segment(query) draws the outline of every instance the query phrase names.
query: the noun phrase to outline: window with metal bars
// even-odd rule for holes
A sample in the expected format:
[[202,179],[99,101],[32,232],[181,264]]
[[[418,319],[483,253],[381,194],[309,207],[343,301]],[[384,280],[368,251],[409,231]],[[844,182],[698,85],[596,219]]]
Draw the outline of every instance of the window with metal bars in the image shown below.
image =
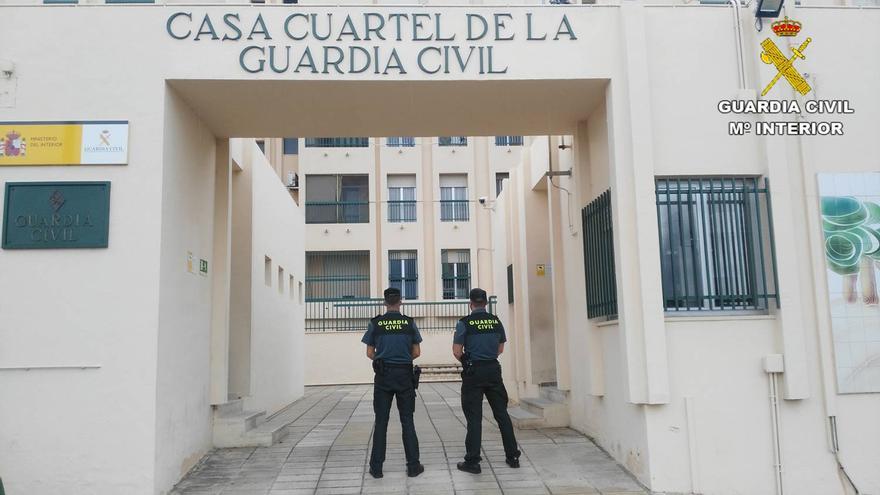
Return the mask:
[[297,155],[299,150],[299,142],[298,138],[292,137],[294,138],[283,138],[282,144],[283,150],[283,155]]
[[415,222],[417,218],[416,211],[416,187],[389,187],[388,214],[388,221],[391,223]]
[[443,136],[438,138],[438,146],[467,146],[467,137],[463,136]]
[[467,174],[440,174],[440,205],[441,221],[469,221],[469,207],[467,181]]
[[415,137],[403,137],[397,136],[395,137],[388,137],[386,140],[386,145],[390,147],[411,147],[415,146]]
[[328,251],[326,252],[306,252],[306,275],[305,279],[306,301],[315,301],[341,299],[368,299],[370,295],[370,251]]
[[337,223],[369,223],[369,200],[368,175],[306,175],[306,211],[306,224]]
[[389,286],[398,288],[404,300],[413,300],[418,299],[418,283],[417,252],[413,250],[406,251],[389,251]]
[[320,137],[318,138],[305,138],[305,147],[330,148],[369,147],[369,137]]
[[470,290],[470,254],[469,250],[441,250],[441,256],[442,290],[443,299],[468,299]]
[[582,216],[584,255],[585,278],[588,318],[617,316],[616,279],[610,190],[607,190],[582,209]]
[[660,245],[663,303],[665,311],[767,310],[772,299],[778,305],[775,258],[769,182],[755,177],[676,177],[656,179],[656,197]]
[[495,146],[522,146],[524,142],[523,136],[495,136]]

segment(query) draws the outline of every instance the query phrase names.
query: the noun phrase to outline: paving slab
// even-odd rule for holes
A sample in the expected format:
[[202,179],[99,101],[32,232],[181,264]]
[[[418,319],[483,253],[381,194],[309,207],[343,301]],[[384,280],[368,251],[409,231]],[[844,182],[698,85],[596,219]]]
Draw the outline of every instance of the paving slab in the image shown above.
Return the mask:
[[419,388],[415,419],[420,445],[420,457],[427,470],[417,478],[407,478],[399,423],[393,414],[388,430],[384,479],[374,479],[367,473],[373,431],[372,386],[352,385],[307,387],[306,396],[269,418],[274,425],[287,424],[288,437],[272,447],[213,449],[175,488],[171,495],[344,495],[348,494],[433,495],[557,495],[648,495],[636,480],[588,438],[574,430],[566,428],[547,428],[517,431],[517,439],[522,449],[521,468],[513,469],[506,465],[500,436],[488,405],[484,404],[482,473],[478,475],[458,471],[456,465],[464,455],[465,420],[460,407],[460,383],[435,382],[422,384]]

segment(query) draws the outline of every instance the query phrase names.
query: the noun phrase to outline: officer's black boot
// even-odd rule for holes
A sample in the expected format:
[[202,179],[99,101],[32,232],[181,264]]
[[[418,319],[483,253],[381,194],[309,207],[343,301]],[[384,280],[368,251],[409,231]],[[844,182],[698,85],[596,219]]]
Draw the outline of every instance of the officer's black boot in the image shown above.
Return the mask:
[[408,477],[416,477],[423,473],[425,469],[423,465],[419,463],[415,465],[407,467],[407,473]]
[[467,472],[474,474],[481,474],[481,468],[478,463],[460,462],[456,464],[458,469],[459,470]]
[[370,467],[369,472],[372,477],[377,479],[379,478],[383,478],[383,473],[381,468],[378,468]]
[[506,463],[512,468],[519,468],[520,464],[518,458],[512,458],[508,457],[507,459],[506,457]]

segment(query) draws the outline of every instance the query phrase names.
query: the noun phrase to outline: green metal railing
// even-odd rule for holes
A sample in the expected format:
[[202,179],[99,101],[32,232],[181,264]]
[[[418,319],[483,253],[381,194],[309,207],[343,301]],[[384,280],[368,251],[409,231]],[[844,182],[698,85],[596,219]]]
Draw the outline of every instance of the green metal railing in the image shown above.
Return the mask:
[[350,201],[320,202],[313,201],[305,203],[305,216],[307,224],[346,223],[369,223],[370,219],[370,209],[368,201]]
[[440,200],[441,217],[441,221],[469,221],[469,200]]
[[369,147],[369,137],[322,137],[320,138],[305,138],[305,147],[330,148],[341,148],[364,147]]
[[523,136],[495,136],[495,146],[521,146],[524,144],[524,140]]
[[775,250],[771,217],[769,182],[755,177],[686,177],[682,178],[657,178],[656,183],[656,203],[660,239],[663,304],[666,311],[753,310],[767,310],[772,299],[779,306],[776,279]]
[[387,146],[392,147],[411,147],[415,146],[415,137],[407,137],[397,136],[395,137],[387,137],[386,142]]
[[606,191],[582,209],[582,215],[585,277],[588,318],[616,316],[618,311],[617,304],[616,281],[610,189]]
[[[318,301],[306,301],[305,306],[305,324],[306,332],[364,332],[370,319],[385,312],[382,299],[361,299],[363,300],[342,299]],[[415,319],[420,332],[453,332],[458,319],[469,314],[468,300],[457,300],[455,301],[404,301],[402,308],[403,313]],[[491,296],[487,308],[489,312],[494,314],[497,300],[496,296]]]

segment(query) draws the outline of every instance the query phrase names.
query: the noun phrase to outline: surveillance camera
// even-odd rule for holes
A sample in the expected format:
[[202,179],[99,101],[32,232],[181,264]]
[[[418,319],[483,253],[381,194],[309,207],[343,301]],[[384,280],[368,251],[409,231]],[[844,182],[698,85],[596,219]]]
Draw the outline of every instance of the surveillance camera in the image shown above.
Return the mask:
[[485,205],[487,201],[487,197],[483,196],[481,197],[479,197],[478,200],[481,205]]

